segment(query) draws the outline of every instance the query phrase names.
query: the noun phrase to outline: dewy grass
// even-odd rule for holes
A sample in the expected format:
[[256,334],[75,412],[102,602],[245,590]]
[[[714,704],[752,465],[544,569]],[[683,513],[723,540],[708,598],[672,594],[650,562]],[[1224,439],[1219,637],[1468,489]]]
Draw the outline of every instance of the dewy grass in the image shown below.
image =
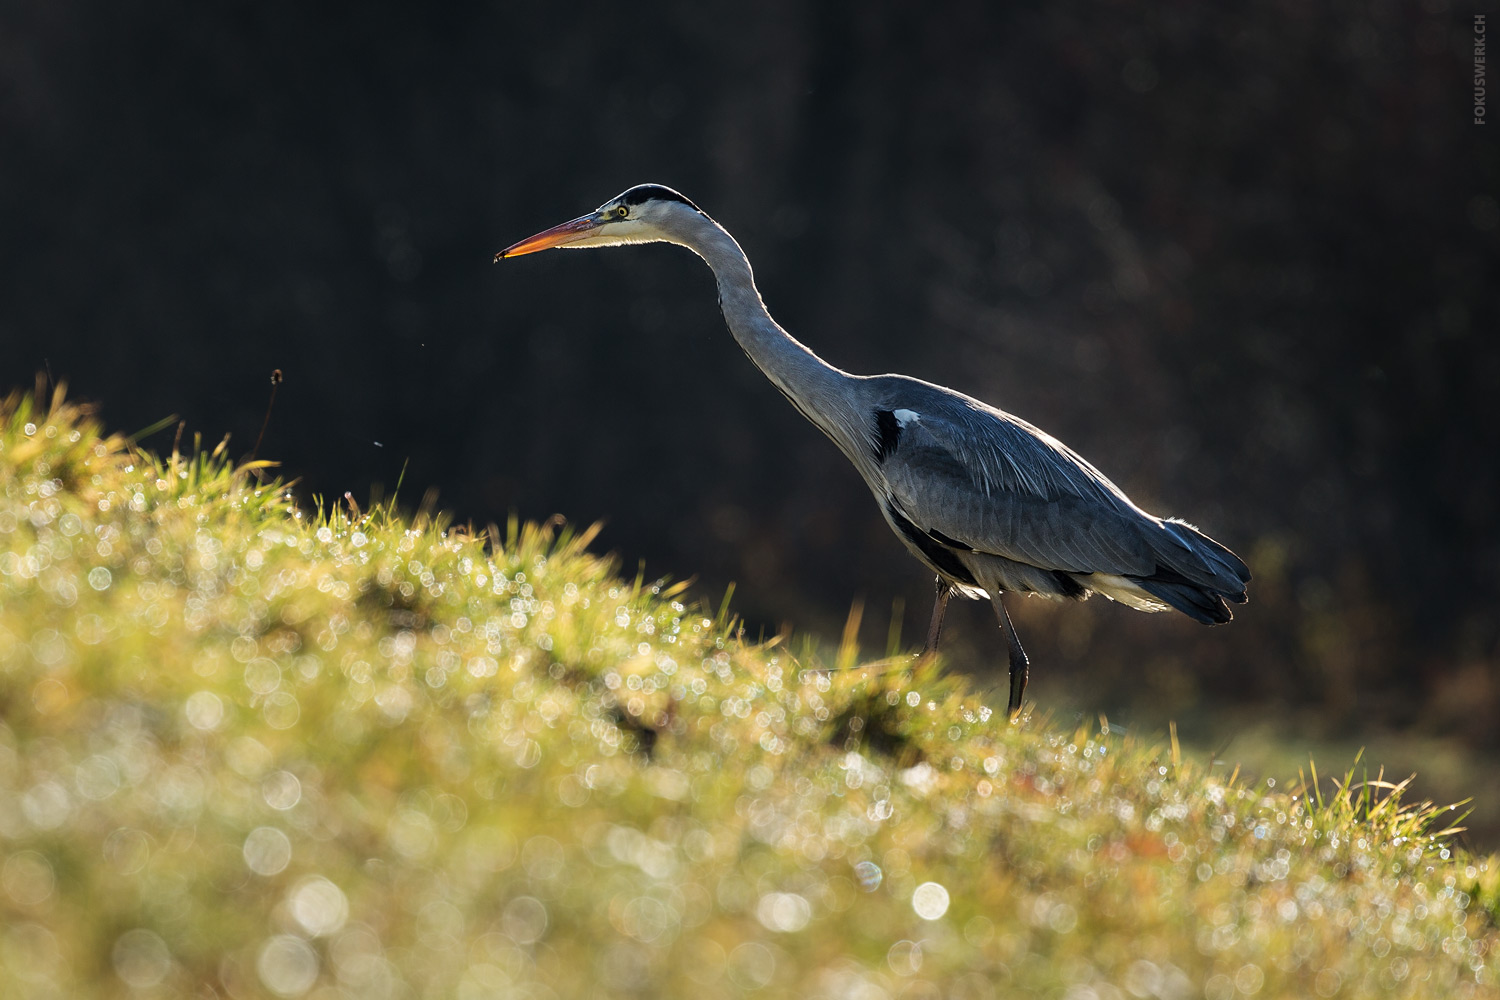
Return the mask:
[[282,484],[260,483],[215,451],[154,457],[101,430],[75,405],[16,395],[0,404],[0,997],[510,997],[1143,998],[1495,996],[1497,867],[1448,843],[1449,810],[1405,804],[1402,785],[1348,775],[1333,789],[1249,787],[1174,749],[1026,719],[1014,726],[960,679],[890,661],[863,665],[850,638],[831,662],[739,639],[731,616],[687,604],[660,585],[623,581],[568,528],[510,524],[503,538],[378,509],[301,511]]

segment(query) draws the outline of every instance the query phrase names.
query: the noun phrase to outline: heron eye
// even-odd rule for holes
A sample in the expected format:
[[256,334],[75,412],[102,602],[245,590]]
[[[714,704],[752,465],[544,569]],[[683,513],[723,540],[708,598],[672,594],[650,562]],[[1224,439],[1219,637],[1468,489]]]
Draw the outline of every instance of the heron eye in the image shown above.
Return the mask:
[[621,218],[627,217],[629,212],[628,207],[622,205],[618,207],[616,211],[618,216]]

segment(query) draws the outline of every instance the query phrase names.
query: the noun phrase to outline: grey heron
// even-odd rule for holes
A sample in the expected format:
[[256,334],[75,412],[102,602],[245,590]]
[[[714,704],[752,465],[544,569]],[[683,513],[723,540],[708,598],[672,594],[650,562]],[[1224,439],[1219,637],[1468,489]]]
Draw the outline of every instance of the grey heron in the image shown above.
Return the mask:
[[1054,437],[1019,418],[952,389],[903,375],[855,376],[830,365],[773,321],[758,291],[747,256],[729,233],[683,195],[662,185],[645,184],[630,188],[584,216],[546,230],[496,254],[495,261],[552,248],[588,248],[664,241],[684,246],[702,257],[716,277],[722,311],[729,329],[747,355],[801,413],[828,436],[856,468],[874,495],[883,517],[900,540],[936,577],[936,596],[923,656],[936,650],[950,595],[989,600],[1008,645],[1011,717],[1020,709],[1030,665],[1002,600],[1007,592],[1081,601],[1094,592],[1146,612],[1177,610],[1204,624],[1221,624],[1233,618],[1226,602],[1245,603],[1249,569],[1236,554],[1181,519],[1156,517],[1142,510],[1096,468]]

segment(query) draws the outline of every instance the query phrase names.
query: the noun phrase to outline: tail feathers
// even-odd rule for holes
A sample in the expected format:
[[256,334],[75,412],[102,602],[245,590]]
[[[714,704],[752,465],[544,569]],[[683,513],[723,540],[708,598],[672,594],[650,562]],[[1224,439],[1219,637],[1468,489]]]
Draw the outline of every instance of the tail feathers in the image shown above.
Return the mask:
[[1183,521],[1172,519],[1156,522],[1163,530],[1148,537],[1155,565],[1150,574],[1094,574],[1076,577],[1081,584],[1112,599],[1144,611],[1177,610],[1203,624],[1223,624],[1234,617],[1226,602],[1242,604],[1247,601],[1246,586],[1251,573],[1243,561],[1230,550]]
[[1158,547],[1159,565],[1150,579],[1175,578],[1179,581],[1195,584],[1235,603],[1244,603],[1246,599],[1246,585],[1251,578],[1249,568],[1235,553],[1186,522],[1175,518],[1161,522],[1175,545],[1170,546],[1173,551],[1164,553]]
[[1155,578],[1144,579],[1136,578],[1135,582],[1139,588],[1173,608],[1204,624],[1222,624],[1231,620],[1233,616],[1225,601],[1226,597],[1242,604],[1246,598],[1243,592],[1236,595],[1226,595],[1186,582],[1173,582]]

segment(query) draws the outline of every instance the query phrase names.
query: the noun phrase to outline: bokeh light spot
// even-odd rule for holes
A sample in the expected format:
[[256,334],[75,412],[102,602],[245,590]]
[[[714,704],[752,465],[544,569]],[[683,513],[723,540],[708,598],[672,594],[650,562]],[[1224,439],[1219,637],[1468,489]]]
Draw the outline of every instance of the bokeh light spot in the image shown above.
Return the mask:
[[854,866],[856,878],[862,890],[866,892],[873,892],[878,889],[883,879],[882,869],[872,861],[862,861]]
[[811,906],[803,896],[794,893],[774,892],[762,896],[757,906],[756,913],[758,921],[769,930],[785,933],[791,933],[804,929],[811,920]]
[[262,708],[263,717],[271,728],[279,730],[286,730],[295,726],[300,717],[300,706],[295,696],[285,691],[276,691],[268,696]]
[[925,882],[915,888],[912,897],[912,906],[915,913],[924,920],[938,920],[947,912],[950,900],[948,890],[937,882]]
[[261,784],[262,797],[268,806],[279,811],[286,811],[296,806],[301,799],[302,794],[301,783],[297,776],[287,771],[282,770],[271,773],[264,778]]
[[51,865],[44,856],[35,851],[22,851],[8,857],[0,871],[0,884],[11,900],[22,906],[35,906],[51,896],[55,883],[55,876]]
[[305,941],[293,935],[276,935],[265,942],[257,956],[256,969],[262,983],[280,997],[296,997],[305,994],[317,979],[319,967],[317,955]]
[[760,989],[768,984],[775,974],[776,962],[775,956],[769,948],[758,942],[751,941],[740,944],[730,952],[728,963],[728,974],[732,982],[741,989],[750,990]]
[[148,929],[133,929],[119,936],[112,949],[112,960],[115,971],[119,978],[132,988],[142,990],[149,989],[159,984],[167,975],[171,967],[171,954],[161,937]]
[[545,932],[548,924],[548,914],[546,906],[536,898],[529,896],[521,896],[509,901],[502,912],[501,926],[506,936],[518,944],[529,945],[539,940]]
[[190,725],[199,730],[212,731],[222,723],[224,716],[224,707],[220,698],[211,692],[199,691],[189,696],[184,703],[184,713]]
[[342,890],[330,880],[320,876],[313,876],[299,881],[289,895],[290,909],[294,918],[307,932],[315,937],[329,936],[342,929],[347,920],[349,911],[347,898]]
[[292,852],[290,840],[285,833],[273,827],[259,827],[252,831],[245,840],[242,853],[248,867],[257,874],[267,876],[278,874],[290,863]]

